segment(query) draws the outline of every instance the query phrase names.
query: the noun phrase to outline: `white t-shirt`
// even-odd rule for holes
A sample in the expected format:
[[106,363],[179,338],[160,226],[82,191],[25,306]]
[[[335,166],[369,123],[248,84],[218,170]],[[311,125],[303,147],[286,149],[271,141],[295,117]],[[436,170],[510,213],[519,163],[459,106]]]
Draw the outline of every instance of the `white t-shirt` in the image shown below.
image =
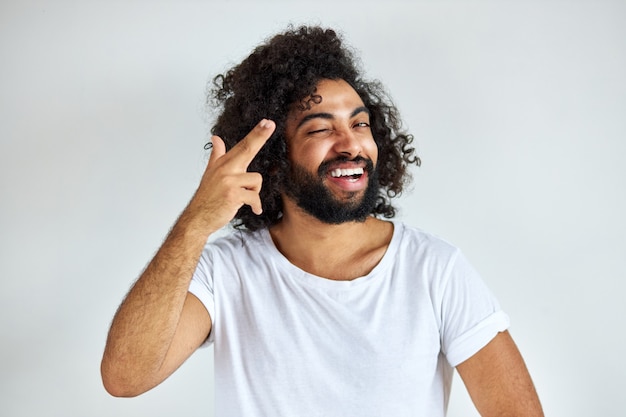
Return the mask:
[[276,248],[267,229],[252,233],[237,232],[206,245],[189,289],[205,304],[214,325],[208,342],[214,342],[215,366],[215,416],[220,417],[317,416],[322,417],[445,416],[454,367],[470,357],[509,325],[509,320],[478,275],[458,249],[433,236],[394,221],[394,233],[388,249],[380,262],[368,275],[349,281],[335,281],[312,275],[291,264]]

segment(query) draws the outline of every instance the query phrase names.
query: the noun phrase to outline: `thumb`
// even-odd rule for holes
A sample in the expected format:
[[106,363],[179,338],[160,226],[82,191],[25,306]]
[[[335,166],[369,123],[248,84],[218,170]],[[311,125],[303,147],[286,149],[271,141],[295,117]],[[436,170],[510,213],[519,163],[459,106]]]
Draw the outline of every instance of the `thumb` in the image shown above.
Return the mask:
[[224,141],[218,136],[212,136],[211,140],[212,148],[209,160],[209,164],[215,161],[225,154],[226,150]]

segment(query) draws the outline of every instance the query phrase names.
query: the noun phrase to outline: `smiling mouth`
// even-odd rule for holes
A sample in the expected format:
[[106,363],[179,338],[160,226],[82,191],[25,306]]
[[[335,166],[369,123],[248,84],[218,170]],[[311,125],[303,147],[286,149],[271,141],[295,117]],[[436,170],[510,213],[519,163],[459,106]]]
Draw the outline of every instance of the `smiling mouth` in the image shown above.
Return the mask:
[[361,167],[357,167],[359,168],[341,169],[338,168],[333,170],[329,173],[331,177],[336,178],[343,178],[347,179],[351,181],[355,181],[359,179],[363,174],[365,170]]

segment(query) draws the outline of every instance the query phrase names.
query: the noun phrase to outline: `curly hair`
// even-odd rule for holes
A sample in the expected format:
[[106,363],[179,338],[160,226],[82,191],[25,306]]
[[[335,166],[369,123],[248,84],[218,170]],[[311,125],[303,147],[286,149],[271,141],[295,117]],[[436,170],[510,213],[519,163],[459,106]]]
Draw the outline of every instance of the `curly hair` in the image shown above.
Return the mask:
[[233,227],[253,231],[276,224],[282,216],[282,193],[284,181],[290,168],[285,130],[285,124],[289,110],[296,104],[305,109],[315,102],[316,85],[323,79],[343,80],[353,87],[369,110],[371,131],[378,148],[379,191],[376,204],[371,215],[393,218],[397,210],[392,206],[390,199],[399,195],[411,177],[407,169],[409,164],[420,165],[420,160],[412,146],[413,136],[402,131],[399,113],[379,82],[362,80],[352,52],[342,44],[342,40],[336,32],[330,29],[303,26],[298,28],[289,27],[284,33],[276,35],[258,47],[242,62],[225,73],[216,76],[210,89],[208,100],[220,113],[211,132],[224,140],[227,150],[231,148],[246,135],[263,118],[272,119],[276,124],[275,132],[255,157],[247,170],[262,173],[263,184],[260,194],[263,210],[261,215],[254,214],[248,205],[242,206],[233,220]]

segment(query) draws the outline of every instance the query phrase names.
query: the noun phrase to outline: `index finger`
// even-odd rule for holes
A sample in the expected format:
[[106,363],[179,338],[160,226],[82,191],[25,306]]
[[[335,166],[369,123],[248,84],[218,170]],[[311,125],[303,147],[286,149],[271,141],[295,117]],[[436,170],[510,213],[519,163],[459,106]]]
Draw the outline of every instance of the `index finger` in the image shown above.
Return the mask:
[[232,160],[238,164],[241,168],[245,170],[263,146],[274,132],[276,125],[272,120],[266,119],[262,119],[252,130],[227,153]]

